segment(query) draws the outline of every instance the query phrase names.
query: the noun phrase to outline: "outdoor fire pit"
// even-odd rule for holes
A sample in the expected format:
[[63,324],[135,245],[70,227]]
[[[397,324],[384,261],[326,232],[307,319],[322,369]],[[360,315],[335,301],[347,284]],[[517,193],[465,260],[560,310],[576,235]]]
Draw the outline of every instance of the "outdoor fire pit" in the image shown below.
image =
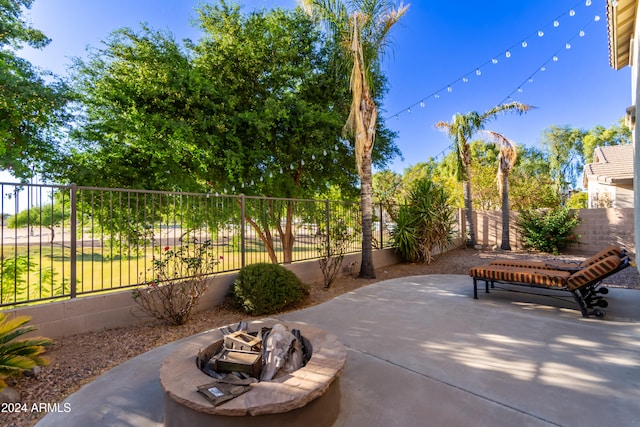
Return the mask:
[[[197,389],[211,384],[215,380],[201,369],[213,355],[223,352],[225,334],[219,328],[187,339],[181,347],[166,358],[160,370],[160,379],[165,395],[165,426],[273,426],[292,425],[331,426],[337,417],[340,405],[339,377],[346,363],[346,348],[335,336],[320,329],[299,323],[287,323],[283,325],[290,330],[298,329],[304,341],[308,360],[302,368],[289,373],[281,373],[269,381],[246,381],[247,391],[220,404],[215,404]],[[247,334],[233,335],[236,340],[244,339],[247,343],[246,356],[242,358],[247,376],[251,375],[254,366],[251,346],[256,343],[250,338],[256,336],[257,332],[281,323],[271,319],[249,322]]]

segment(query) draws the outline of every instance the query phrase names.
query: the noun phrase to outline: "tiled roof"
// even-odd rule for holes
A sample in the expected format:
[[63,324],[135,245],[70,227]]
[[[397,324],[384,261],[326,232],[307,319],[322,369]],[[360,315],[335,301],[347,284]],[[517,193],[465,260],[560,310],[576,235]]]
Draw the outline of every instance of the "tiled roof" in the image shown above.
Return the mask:
[[596,180],[599,182],[610,184],[624,184],[633,182],[633,170],[634,166],[633,161],[633,144],[627,144],[625,145],[597,147],[594,152],[594,163],[586,164],[584,168],[584,185],[586,186],[588,180]]

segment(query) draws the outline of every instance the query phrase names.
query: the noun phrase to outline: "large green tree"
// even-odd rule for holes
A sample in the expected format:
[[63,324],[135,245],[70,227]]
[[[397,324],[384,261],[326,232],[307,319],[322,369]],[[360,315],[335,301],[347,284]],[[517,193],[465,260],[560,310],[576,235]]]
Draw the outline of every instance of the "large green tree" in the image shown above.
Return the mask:
[[561,126],[553,125],[543,131],[541,142],[545,148],[550,167],[551,177],[555,185],[557,190],[561,195],[566,196],[571,189],[575,188],[584,163],[583,156],[583,145],[584,131],[567,125]]
[[631,130],[624,124],[624,119],[620,119],[617,123],[608,128],[600,125],[595,126],[584,134],[582,142],[582,154],[584,163],[589,163],[593,162],[593,154],[596,147],[605,146],[622,145],[631,143]]
[[[239,6],[220,1],[217,5],[204,5],[198,11],[198,23],[204,36],[197,42],[187,41],[183,47],[169,34],[144,27],[140,30],[122,29],[115,31],[100,50],[95,50],[86,61],[76,61],[76,78],[85,106],[85,120],[75,135],[78,145],[70,163],[76,166],[65,171],[66,179],[80,184],[149,189],[220,192],[291,198],[308,197],[328,191],[330,184],[353,189],[358,181],[352,164],[353,146],[341,137],[339,129],[349,112],[348,79],[335,70],[335,45],[324,39],[308,16],[300,10],[241,13]],[[290,261],[294,240],[292,202],[274,203],[247,211],[247,219],[264,242],[273,262],[278,261],[271,232],[275,228],[283,245],[284,262]],[[393,133],[383,128],[380,149],[375,158],[381,165],[398,151],[392,143]]]
[[355,156],[360,183],[362,220],[362,257],[359,278],[375,278],[375,271],[373,261],[372,223],[373,215],[373,200],[372,177],[373,150],[378,123],[377,92],[382,88],[376,78],[380,72],[383,55],[389,44],[390,31],[407,11],[408,7],[401,4],[396,8],[393,2],[385,0],[355,0],[351,1],[329,0],[302,0],[301,2],[309,13],[325,23],[334,37],[344,48],[346,63],[351,75],[349,84],[352,100],[349,115],[343,130],[355,139]]
[[451,122],[440,122],[436,123],[436,127],[445,131],[454,144],[454,150],[457,154],[457,177],[463,183],[464,195],[464,200],[467,234],[467,244],[472,247],[476,245],[476,235],[472,217],[473,214],[472,203],[471,170],[471,159],[469,147],[469,142],[474,135],[485,128],[486,124],[497,117],[500,113],[509,112],[525,113],[532,107],[518,102],[512,102],[496,106],[483,113],[479,113],[474,111],[464,114],[459,113],[454,115]]
[[24,10],[31,7],[33,0],[0,0],[0,170],[8,171],[17,178],[27,179],[37,173],[44,174],[47,170],[47,166],[59,156],[60,133],[68,118],[66,107],[70,100],[70,94],[66,85],[50,73],[35,67],[29,62],[18,55],[20,49],[27,46],[37,49],[43,49],[50,41],[41,31],[32,27],[23,16]]

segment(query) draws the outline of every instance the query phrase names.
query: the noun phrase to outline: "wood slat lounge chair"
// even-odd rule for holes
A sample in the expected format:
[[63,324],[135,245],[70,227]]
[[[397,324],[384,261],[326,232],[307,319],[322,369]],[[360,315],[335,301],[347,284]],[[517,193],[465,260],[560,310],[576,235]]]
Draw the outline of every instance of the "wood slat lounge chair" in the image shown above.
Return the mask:
[[478,299],[477,287],[478,281],[484,280],[486,293],[489,293],[489,285],[493,288],[495,283],[500,283],[535,287],[566,291],[572,294],[584,317],[592,315],[602,319],[607,313],[602,309],[608,305],[601,295],[607,294],[609,289],[600,287],[603,279],[629,266],[630,262],[627,256],[612,255],[583,267],[577,271],[572,271],[499,265],[487,265],[472,267],[468,273],[473,278],[474,292],[474,299]]

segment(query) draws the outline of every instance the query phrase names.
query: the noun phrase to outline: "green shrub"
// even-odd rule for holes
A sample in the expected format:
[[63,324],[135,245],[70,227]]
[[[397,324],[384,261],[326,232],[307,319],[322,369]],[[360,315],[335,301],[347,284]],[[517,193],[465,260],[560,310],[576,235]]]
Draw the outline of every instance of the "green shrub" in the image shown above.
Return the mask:
[[405,260],[415,262],[420,261],[429,263],[433,258],[433,252],[438,249],[442,250],[452,242],[452,227],[454,219],[453,211],[449,205],[449,198],[444,188],[428,179],[422,179],[415,184],[408,197],[408,203],[400,207],[395,219],[396,226],[392,233],[392,237],[395,249]]
[[308,293],[308,287],[298,279],[294,273],[279,265],[267,263],[259,263],[243,267],[240,271],[230,290],[230,296],[234,307],[244,310],[248,314],[253,315],[274,314],[302,300]]
[[557,254],[565,249],[571,244],[578,243],[580,236],[574,233],[574,229],[579,225],[580,221],[576,212],[572,213],[568,207],[560,207],[549,210],[541,211],[531,210],[521,211],[517,224],[521,232],[523,245],[527,248],[534,249],[543,252]]

